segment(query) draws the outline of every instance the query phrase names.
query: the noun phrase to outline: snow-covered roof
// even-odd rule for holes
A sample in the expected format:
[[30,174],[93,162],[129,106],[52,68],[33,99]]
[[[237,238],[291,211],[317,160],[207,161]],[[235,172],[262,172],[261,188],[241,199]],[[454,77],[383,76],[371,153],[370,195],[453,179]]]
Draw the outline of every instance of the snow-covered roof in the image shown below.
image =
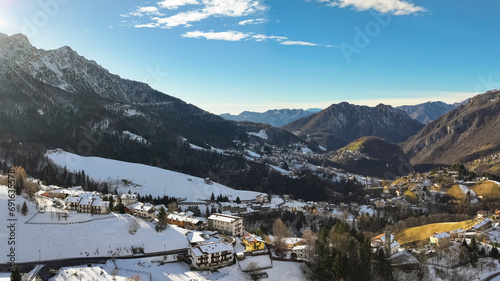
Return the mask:
[[441,232],[443,233],[434,234],[433,237],[437,239],[449,238],[450,236],[451,235],[446,232]]
[[121,199],[137,199],[137,194],[122,194],[121,197]]
[[81,199],[80,197],[76,196],[77,197],[71,196],[73,197],[67,197],[65,200],[65,202],[72,203],[78,203]]
[[283,238],[282,240],[285,244],[292,245],[298,243],[302,241],[304,241],[304,239],[295,237],[285,237],[287,238]]
[[103,207],[109,207],[109,203],[111,202],[107,201],[104,201],[99,198],[97,198],[92,202],[92,206]]
[[233,247],[225,242],[218,242],[214,243],[205,244],[197,246],[191,248],[192,251],[195,256],[201,256],[226,251],[233,252]]
[[491,219],[487,218],[485,219],[479,223],[475,225],[472,227],[471,228],[471,229],[475,229],[476,230],[484,226],[485,224],[490,223],[491,223]]
[[208,219],[210,220],[214,220],[226,222],[231,223],[237,220],[238,220],[243,218],[235,216],[223,214],[212,214]]
[[186,236],[190,244],[191,243],[199,243],[204,242],[206,241],[202,232],[189,232]]
[[264,242],[264,239],[263,241],[262,237],[254,235],[249,233],[249,234],[244,235],[241,239],[244,240],[246,240],[248,244],[253,244],[259,242]]

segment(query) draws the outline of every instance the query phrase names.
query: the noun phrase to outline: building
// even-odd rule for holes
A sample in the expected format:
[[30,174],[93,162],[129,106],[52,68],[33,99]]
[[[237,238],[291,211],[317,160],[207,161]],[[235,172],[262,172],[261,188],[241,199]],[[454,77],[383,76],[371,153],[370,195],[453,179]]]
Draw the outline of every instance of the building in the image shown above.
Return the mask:
[[492,226],[492,222],[491,219],[487,218],[473,226],[469,229],[469,231],[473,231],[477,232],[478,231],[482,231],[486,230]]
[[138,202],[137,194],[135,193],[133,194],[123,194],[120,196],[121,202],[124,206],[126,206],[134,204]]
[[449,233],[445,232],[439,233],[435,232],[429,239],[430,239],[430,243],[435,245],[443,247],[445,246],[449,246],[451,236]]
[[297,259],[308,260],[310,259],[310,255],[312,252],[311,246],[307,245],[300,245],[293,247],[294,248],[290,251],[292,252],[292,256],[296,258]]
[[244,233],[243,218],[235,216],[216,213],[211,215],[208,219],[208,227],[212,229],[216,230],[220,233],[227,235],[236,236],[240,236]]
[[77,196],[73,196],[65,198],[66,209],[75,211],[83,213],[100,214],[107,214],[110,212],[110,208],[109,201],[104,201],[94,193],[85,193]]
[[201,218],[193,217],[193,216],[191,212],[185,213],[181,213],[176,212],[169,214],[167,217],[167,223],[179,226],[187,229],[194,230],[200,230],[205,222],[205,218]]
[[226,266],[232,264],[234,259],[233,255],[234,251],[233,247],[229,244],[225,242],[213,242],[215,243],[210,243],[194,246],[189,249],[189,254],[192,267],[203,270],[212,270]]
[[265,248],[265,241],[259,236],[254,235],[249,233],[249,234],[244,235],[241,239],[242,244],[245,246],[245,251],[248,252],[252,252],[262,250],[266,249]]
[[386,233],[381,234],[371,239],[371,243],[372,251],[374,252],[378,251],[382,249],[386,255],[391,256],[396,253],[398,252],[400,244],[396,241],[394,236],[392,234],[391,235],[389,230],[387,230]]

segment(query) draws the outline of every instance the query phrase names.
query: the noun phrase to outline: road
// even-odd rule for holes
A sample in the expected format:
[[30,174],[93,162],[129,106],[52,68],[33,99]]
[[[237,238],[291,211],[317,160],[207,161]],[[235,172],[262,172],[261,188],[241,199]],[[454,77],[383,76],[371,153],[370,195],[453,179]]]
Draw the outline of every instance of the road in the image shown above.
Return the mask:
[[[108,260],[113,259],[112,255],[111,257],[99,257],[77,258],[72,258],[55,260],[51,260],[39,262],[18,263],[16,264],[20,272],[25,273],[29,272],[36,266],[43,263],[44,267],[40,271],[38,275],[41,276],[45,275],[49,275],[49,269],[58,269],[64,267],[76,266],[80,265],[91,264],[104,264]],[[183,254],[188,255],[188,248],[174,250],[143,254],[138,254],[131,256],[119,257],[115,257],[114,256],[115,260],[124,259],[135,259],[176,254]],[[0,264],[0,272],[9,272],[9,264]]]

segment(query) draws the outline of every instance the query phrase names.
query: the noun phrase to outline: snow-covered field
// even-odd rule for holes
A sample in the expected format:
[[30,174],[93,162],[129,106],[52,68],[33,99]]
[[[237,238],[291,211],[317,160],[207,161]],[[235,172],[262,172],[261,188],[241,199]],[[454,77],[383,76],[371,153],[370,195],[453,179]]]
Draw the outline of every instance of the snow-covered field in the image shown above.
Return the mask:
[[[113,272],[115,265],[110,261],[104,265],[95,265],[92,267],[78,267],[64,268],[60,270],[59,274],[52,278],[51,281],[69,281],[92,280],[98,281],[113,280],[112,273],[116,273],[116,281],[123,281],[133,276],[139,276],[141,280],[150,280],[183,281],[189,281],[193,280],[202,281],[209,280],[232,281],[244,281],[251,280],[250,275],[241,271],[237,265],[233,265],[225,268],[218,269],[218,272],[202,271],[190,271],[189,267],[184,263],[168,263],[160,266],[159,260],[154,258],[147,258],[143,259],[123,260],[116,260],[116,265],[119,269]],[[296,281],[307,280],[301,268],[302,263],[273,261],[273,268],[264,270],[270,277],[263,280],[277,281],[286,280],[289,281]]]
[[[178,198],[185,198],[187,202],[202,202],[210,199],[212,193],[216,196],[220,194],[227,195],[230,200],[235,200],[237,196],[242,200],[251,200],[261,193],[257,192],[236,190],[217,183],[206,184],[204,179],[199,178],[151,166],[108,159],[97,157],[84,157],[60,150],[56,150],[47,152],[47,157],[62,167],[66,166],[69,171],[79,171],[84,170],[87,175],[94,179],[112,182],[111,187],[114,188],[118,184],[118,193],[137,192],[141,195],[145,195],[150,194],[154,197],[166,195]],[[122,180],[126,180],[132,182],[132,184],[125,185]]]
[[[66,225],[54,224],[67,222],[63,218],[59,219],[49,211],[43,214],[37,213],[36,206],[19,195],[16,199],[16,204],[22,205],[25,200],[28,207],[28,214],[24,216],[15,210],[16,226],[15,233],[17,262],[39,261],[39,257],[44,260],[78,257],[119,256],[131,255],[131,247],[143,247],[145,252],[155,252],[185,248],[189,246],[185,236],[186,230],[170,225],[165,231],[158,233],[154,230],[154,225],[138,219],[139,227],[134,235],[129,233],[129,223],[133,218],[128,215],[112,214],[106,215],[87,215],[88,220],[94,219],[93,221],[84,223],[68,223],[72,221],[82,221],[84,214],[79,214],[73,218],[71,213]],[[7,223],[7,186],[0,186],[0,221]],[[8,253],[8,231],[1,230],[0,235],[0,253]],[[1,255],[0,263],[7,263],[6,255]],[[28,224],[24,222],[35,216],[30,222],[37,222]]]

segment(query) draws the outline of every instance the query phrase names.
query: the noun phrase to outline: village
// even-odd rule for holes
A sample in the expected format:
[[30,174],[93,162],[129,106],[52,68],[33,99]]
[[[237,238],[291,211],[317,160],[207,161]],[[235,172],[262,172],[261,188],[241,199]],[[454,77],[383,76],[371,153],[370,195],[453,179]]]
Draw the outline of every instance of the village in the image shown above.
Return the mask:
[[[126,193],[119,195],[85,191],[80,187],[67,188],[45,187],[38,193],[36,199],[39,204],[39,212],[55,212],[57,220],[64,220],[75,213],[86,213],[90,216],[105,215],[123,205],[122,212],[154,224],[159,224],[163,215],[167,224],[186,229],[186,236],[189,246],[187,254],[177,259],[187,264],[194,270],[214,270],[237,263],[242,272],[252,272],[264,276],[267,269],[272,268],[273,260],[301,261],[307,263],[314,259],[316,235],[309,226],[330,219],[343,221],[361,230],[361,224],[368,218],[382,218],[387,222],[398,222],[395,214],[406,213],[410,216],[431,215],[436,211],[436,207],[451,204],[464,204],[473,208],[490,195],[481,192],[485,185],[500,188],[500,184],[483,177],[467,181],[461,180],[458,172],[448,169],[443,169],[423,174],[414,173],[393,181],[380,180],[377,185],[370,185],[365,188],[366,198],[364,202],[332,204],[321,202],[295,200],[286,195],[257,195],[254,200],[235,200],[231,202],[221,193],[204,203],[194,204],[180,200],[166,205],[141,202],[141,197],[135,193]],[[392,232],[390,223],[382,232],[372,236],[370,245],[374,254],[383,252],[395,268],[417,268],[422,265],[437,266],[453,269],[477,262],[478,258],[499,257],[500,229],[498,225],[500,210],[479,210],[465,222],[446,222],[424,225],[418,238],[397,240],[401,235]],[[277,213],[300,214],[309,222],[301,227],[284,225],[293,231],[286,236],[245,227],[254,216],[275,214]],[[464,250],[473,247],[476,251]]]

